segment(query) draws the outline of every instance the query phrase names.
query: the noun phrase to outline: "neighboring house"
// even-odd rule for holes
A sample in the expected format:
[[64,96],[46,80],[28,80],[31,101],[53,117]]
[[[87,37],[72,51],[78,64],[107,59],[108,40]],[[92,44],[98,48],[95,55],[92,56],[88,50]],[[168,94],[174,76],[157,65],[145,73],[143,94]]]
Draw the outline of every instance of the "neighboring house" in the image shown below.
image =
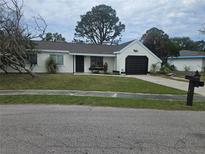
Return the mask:
[[187,68],[191,70],[189,71],[204,71],[205,65],[205,52],[196,51],[192,51],[184,50],[182,51],[180,51],[180,55],[177,57],[170,57],[168,58],[168,62],[172,65],[174,65],[177,69],[177,70],[181,71],[185,71],[185,67],[187,70]]
[[85,72],[90,72],[90,66],[101,67],[106,63],[108,64],[108,72],[116,71],[120,73],[133,74],[146,74],[151,68],[152,64],[157,64],[161,67],[161,60],[157,56],[144,46],[141,42],[135,40],[129,42],[118,45],[101,45],[87,44],[77,43],[57,42],[35,41],[34,42],[38,51],[37,56],[34,56],[33,59],[36,63],[32,70],[33,72],[42,73],[47,72],[46,66],[46,62],[50,56],[55,60],[59,68],[58,72],[64,73]]

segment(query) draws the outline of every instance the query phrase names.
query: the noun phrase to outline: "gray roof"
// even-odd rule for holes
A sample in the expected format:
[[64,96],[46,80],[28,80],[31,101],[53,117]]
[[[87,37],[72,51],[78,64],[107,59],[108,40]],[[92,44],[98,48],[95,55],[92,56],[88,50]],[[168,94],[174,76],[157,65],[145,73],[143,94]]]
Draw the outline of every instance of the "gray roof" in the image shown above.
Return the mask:
[[184,50],[180,51],[180,56],[205,56],[205,52],[201,51],[191,51],[187,50]]
[[127,42],[119,45],[103,45],[89,44],[77,43],[59,42],[40,41],[34,41],[35,45],[36,43],[36,48],[40,50],[64,50],[68,51],[72,53],[77,53],[94,54],[112,54],[117,51],[119,51],[134,41]]

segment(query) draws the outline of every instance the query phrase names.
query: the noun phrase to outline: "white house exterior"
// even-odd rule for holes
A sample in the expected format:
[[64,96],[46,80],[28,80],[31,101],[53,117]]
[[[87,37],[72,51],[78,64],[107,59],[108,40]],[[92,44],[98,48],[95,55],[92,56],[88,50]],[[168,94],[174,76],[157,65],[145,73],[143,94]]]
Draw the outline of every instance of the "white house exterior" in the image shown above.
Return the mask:
[[201,72],[204,71],[205,65],[205,52],[189,51],[180,51],[180,56],[176,57],[170,57],[168,58],[168,62],[172,65],[174,65],[177,69],[179,71],[185,71],[185,68],[190,70],[191,71],[197,71],[197,70]]
[[108,64],[108,72],[116,71],[120,73],[133,74],[145,74],[150,71],[152,64],[158,64],[160,67],[162,61],[153,53],[148,49],[140,42],[136,40],[118,45],[101,45],[85,44],[75,43],[59,42],[55,42],[35,41],[36,47],[38,51],[36,58],[36,65],[32,66],[32,71],[38,73],[47,73],[46,62],[51,56],[58,64],[58,68],[59,68],[58,72],[64,73],[87,72],[91,72],[90,70],[91,66],[102,65],[106,63]]

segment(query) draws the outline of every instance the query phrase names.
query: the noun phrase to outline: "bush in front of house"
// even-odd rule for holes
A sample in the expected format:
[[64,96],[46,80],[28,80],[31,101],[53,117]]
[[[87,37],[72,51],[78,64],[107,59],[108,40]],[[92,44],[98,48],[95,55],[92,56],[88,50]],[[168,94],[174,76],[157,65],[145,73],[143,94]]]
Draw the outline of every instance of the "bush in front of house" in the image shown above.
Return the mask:
[[175,66],[173,65],[171,65],[167,63],[167,64],[162,65],[160,69],[160,73],[163,74],[168,74],[177,70]]
[[46,62],[46,65],[48,73],[52,73],[53,74],[57,73],[58,67],[58,66],[53,58],[50,57]]
[[202,68],[202,72],[205,73],[205,66],[203,67]]
[[156,74],[158,72],[159,68],[157,62],[156,64],[152,64],[151,66],[150,73],[152,74]]
[[185,72],[189,72],[191,70],[189,66],[184,66],[184,70]]
[[108,67],[108,65],[106,61],[103,66],[104,73],[107,73]]

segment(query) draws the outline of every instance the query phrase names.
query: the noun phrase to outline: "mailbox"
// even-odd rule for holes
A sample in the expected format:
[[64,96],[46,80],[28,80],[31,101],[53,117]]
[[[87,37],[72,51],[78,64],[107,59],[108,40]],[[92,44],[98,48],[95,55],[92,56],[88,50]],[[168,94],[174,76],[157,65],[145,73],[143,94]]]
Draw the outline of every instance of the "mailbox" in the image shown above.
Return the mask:
[[194,90],[195,87],[202,87],[204,86],[204,82],[200,81],[200,76],[201,76],[197,70],[194,75],[186,75],[185,78],[189,80],[189,85],[187,95],[187,104],[188,106],[192,106],[193,102]]

